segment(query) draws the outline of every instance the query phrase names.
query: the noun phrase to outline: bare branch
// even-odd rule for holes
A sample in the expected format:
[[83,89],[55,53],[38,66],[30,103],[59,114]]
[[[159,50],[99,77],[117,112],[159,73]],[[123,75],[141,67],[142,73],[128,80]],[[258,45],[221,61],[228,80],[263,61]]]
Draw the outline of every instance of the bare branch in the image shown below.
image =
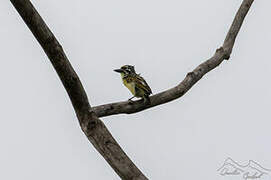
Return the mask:
[[235,40],[243,22],[245,17],[249,10],[254,0],[243,0],[243,1],[236,15],[227,35],[224,42],[223,46],[216,50],[215,54],[209,59],[195,68],[192,72],[188,73],[184,80],[179,84],[175,87],[157,94],[150,97],[151,102],[152,103],[148,105],[144,105],[141,100],[135,101],[132,103],[128,101],[113,103],[92,107],[91,109],[98,117],[102,117],[124,113],[127,114],[135,113],[155,106],[163,104],[181,97],[197,82],[207,73],[218,66],[223,60],[229,60],[234,44]]
[[49,58],[62,82],[70,98],[83,131],[89,140],[115,171],[122,179],[127,180],[133,179],[134,180],[145,180],[147,179],[133,163],[117,143],[101,120],[99,120],[95,114],[89,111],[90,105],[87,96],[79,79],[79,78],[69,62],[61,46],[55,37],[42,19],[29,0],[11,0],[12,3],[21,16],[36,38]]
[[85,92],[79,79],[68,60],[61,46],[56,39],[50,30],[36,11],[32,5],[29,1],[11,0],[11,1],[24,20],[27,25],[40,44],[51,61],[63,84],[67,91],[72,102],[73,106],[77,113],[80,112],[86,112],[89,107],[89,103]]
[[151,96],[151,105],[144,105],[140,100],[132,103],[127,101],[103,105],[91,108],[87,97],[79,78],[69,62],[61,46],[33,6],[29,0],[11,0],[12,3],[43,48],[49,58],[62,82],[70,98],[83,131],[89,140],[115,171],[122,179],[129,180],[143,180],[147,179],[133,163],[121,148],[112,136],[103,123],[98,117],[106,116],[123,113],[127,113],[128,114],[138,112],[174,100],[182,96],[198,81],[207,73],[218,66],[224,59],[229,59],[232,51],[235,40],[247,13],[254,0],[244,0],[236,15],[222,47],[216,50],[215,55],[200,65],[186,76],[184,80],[177,86],[161,93]]

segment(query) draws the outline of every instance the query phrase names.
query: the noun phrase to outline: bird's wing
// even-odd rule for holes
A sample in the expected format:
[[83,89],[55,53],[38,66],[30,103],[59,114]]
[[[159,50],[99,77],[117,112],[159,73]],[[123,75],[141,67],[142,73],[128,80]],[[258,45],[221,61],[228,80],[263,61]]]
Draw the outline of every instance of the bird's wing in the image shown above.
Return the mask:
[[152,94],[152,90],[151,89],[147,83],[144,79],[144,78],[139,75],[137,75],[135,79],[136,83],[135,84],[138,88],[143,89],[148,95],[151,94]]

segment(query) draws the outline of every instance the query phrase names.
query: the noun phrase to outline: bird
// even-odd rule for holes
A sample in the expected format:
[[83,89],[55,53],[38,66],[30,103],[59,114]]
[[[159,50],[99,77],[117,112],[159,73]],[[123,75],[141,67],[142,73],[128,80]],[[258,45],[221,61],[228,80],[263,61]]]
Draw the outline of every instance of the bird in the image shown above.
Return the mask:
[[120,68],[121,69],[116,69],[113,71],[120,73],[123,84],[128,88],[133,95],[134,96],[127,100],[132,101],[132,99],[136,97],[141,98],[145,101],[142,101],[147,104],[150,104],[150,99],[149,97],[151,93],[152,95],[152,91],[151,89],[143,77],[141,77],[139,73],[138,75],[135,70],[135,67],[131,65],[125,65]]

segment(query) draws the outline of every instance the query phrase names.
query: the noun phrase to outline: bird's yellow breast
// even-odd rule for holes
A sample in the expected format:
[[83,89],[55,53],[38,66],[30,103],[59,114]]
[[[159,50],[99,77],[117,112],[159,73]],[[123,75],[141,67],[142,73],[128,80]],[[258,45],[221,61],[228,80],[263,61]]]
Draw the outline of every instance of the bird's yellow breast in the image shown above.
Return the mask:
[[134,96],[136,94],[135,89],[135,83],[133,82],[129,82],[125,79],[122,79],[123,83],[130,91]]

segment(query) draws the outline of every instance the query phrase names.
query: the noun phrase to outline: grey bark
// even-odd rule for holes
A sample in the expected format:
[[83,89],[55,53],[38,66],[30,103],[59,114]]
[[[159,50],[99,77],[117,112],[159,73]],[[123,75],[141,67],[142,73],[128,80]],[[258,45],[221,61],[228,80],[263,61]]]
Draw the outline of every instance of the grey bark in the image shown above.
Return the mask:
[[177,99],[181,97],[196,83],[207,73],[213,69],[220,65],[223,60],[229,60],[234,44],[235,40],[244,20],[244,19],[250,8],[254,0],[243,0],[243,1],[236,15],[232,24],[224,41],[223,46],[217,49],[215,53],[212,57],[201,64],[197,67],[191,72],[189,72],[182,82],[176,86],[172,88],[152,96],[150,98],[151,103],[148,105],[143,104],[140,100],[132,102],[128,101],[119,102],[96,106],[91,108],[91,109],[98,117],[102,117],[119,114],[130,114],[142,111],[146,109],[160,105]]
[[75,111],[81,127],[83,131],[89,140],[97,150],[111,166],[121,179],[128,180],[144,180],[148,179],[144,175],[129,158],[121,148],[103,123],[98,117],[102,117],[116,114],[125,113],[127,114],[134,113],[174,100],[182,96],[197,82],[207,73],[218,66],[223,60],[230,58],[234,43],[245,17],[251,6],[254,0],[243,0],[243,1],[236,15],[224,42],[222,47],[216,50],[215,54],[209,59],[201,64],[192,71],[188,73],[184,80],[178,85],[166,91],[157,94],[150,97],[152,103],[148,105],[143,104],[142,101],[136,101],[132,103],[128,101],[108,104],[92,107],[90,105],[85,91],[78,76],[72,67],[61,46],[53,34],[38,13],[29,0],[10,0],[24,21],[40,44],[50,60],[56,71],[69,96]]
[[12,3],[44,50],[50,60],[62,82],[69,96],[75,111],[81,127],[83,131],[89,140],[120,177],[121,179],[128,180],[144,180],[148,179],[144,175],[129,158],[115,140],[104,124],[93,112],[88,110],[91,108],[85,91],[80,81],[78,76],[72,67],[61,46],[55,37],[29,0],[11,0]]

